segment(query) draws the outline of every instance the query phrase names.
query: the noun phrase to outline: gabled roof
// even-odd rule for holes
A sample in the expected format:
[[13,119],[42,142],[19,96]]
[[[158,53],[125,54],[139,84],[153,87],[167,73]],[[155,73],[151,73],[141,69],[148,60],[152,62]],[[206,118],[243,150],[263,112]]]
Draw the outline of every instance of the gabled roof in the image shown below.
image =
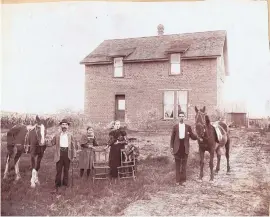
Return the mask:
[[221,30],[217,31],[213,31],[189,33],[157,36],[133,38],[106,40],[101,43],[96,49],[81,61],[81,64],[100,64],[111,63],[114,57],[124,57],[124,62],[133,61],[139,62],[152,60],[156,61],[161,60],[168,60],[168,53],[178,52],[182,53],[182,58],[216,57],[222,55],[224,45],[226,38],[226,31]]
[[224,107],[225,108],[225,112],[230,113],[247,113],[247,106],[245,101],[235,101],[233,102],[227,102]]

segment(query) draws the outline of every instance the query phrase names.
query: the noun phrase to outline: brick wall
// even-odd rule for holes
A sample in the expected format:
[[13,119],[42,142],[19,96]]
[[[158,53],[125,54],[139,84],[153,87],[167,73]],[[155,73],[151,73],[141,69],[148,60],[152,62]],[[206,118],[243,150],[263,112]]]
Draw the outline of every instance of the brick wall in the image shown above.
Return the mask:
[[223,110],[225,108],[223,94],[225,82],[226,77],[225,72],[225,68],[224,55],[221,55],[223,56],[217,58],[217,108],[221,110]]
[[131,128],[140,128],[145,127],[147,120],[147,113],[151,111],[152,117],[155,122],[156,126],[171,126],[175,121],[163,120],[163,95],[164,89],[189,89],[188,97],[190,106],[188,110],[188,119],[194,123],[194,106],[196,105],[200,108],[206,104],[207,112],[210,113],[215,109],[217,102],[217,59],[199,59],[197,60],[182,60],[181,65],[183,75],[168,76],[170,66],[168,62],[138,63],[134,63],[124,64],[124,78],[113,78],[113,65],[104,65],[86,66],[85,79],[85,113],[90,117],[93,122],[98,123],[98,122],[106,124],[113,120],[115,115],[115,94],[125,94],[126,102],[126,123]]
[[225,77],[224,64],[223,57],[218,57],[217,60],[217,108],[221,109],[222,107],[222,101],[223,97],[222,96],[224,88]]

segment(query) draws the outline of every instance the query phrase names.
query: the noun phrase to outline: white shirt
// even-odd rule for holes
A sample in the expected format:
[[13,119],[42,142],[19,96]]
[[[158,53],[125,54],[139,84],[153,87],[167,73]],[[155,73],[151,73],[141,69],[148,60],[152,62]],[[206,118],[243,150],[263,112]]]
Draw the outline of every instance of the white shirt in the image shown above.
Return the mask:
[[68,147],[68,134],[63,132],[60,134],[60,147]]
[[179,123],[179,139],[184,139],[185,137],[185,124],[184,123],[180,124],[182,123]]

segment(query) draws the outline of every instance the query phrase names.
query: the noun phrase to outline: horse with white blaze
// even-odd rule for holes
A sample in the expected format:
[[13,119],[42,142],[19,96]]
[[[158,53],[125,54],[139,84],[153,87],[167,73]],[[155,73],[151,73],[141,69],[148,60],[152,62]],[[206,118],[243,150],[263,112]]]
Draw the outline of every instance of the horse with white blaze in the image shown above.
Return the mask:
[[31,157],[31,167],[32,173],[30,182],[32,188],[36,188],[36,184],[40,184],[38,177],[38,171],[40,168],[41,161],[43,157],[46,146],[47,140],[45,140],[49,118],[45,120],[40,118],[36,115],[36,122],[34,126],[27,126],[22,124],[18,124],[12,127],[7,133],[7,158],[6,162],[4,175],[3,179],[7,179],[9,170],[9,165],[12,158],[14,157],[15,172],[16,176],[15,181],[17,181],[21,178],[19,170],[19,164],[20,158],[23,153],[30,153]]

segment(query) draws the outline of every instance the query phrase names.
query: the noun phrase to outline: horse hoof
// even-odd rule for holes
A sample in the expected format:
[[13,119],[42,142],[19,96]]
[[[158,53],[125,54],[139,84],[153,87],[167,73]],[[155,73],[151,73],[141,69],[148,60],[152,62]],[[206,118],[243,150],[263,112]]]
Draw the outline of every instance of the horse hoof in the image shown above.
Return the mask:
[[35,188],[37,186],[33,183],[31,183],[31,188]]
[[210,179],[209,181],[210,183],[214,183],[214,180]]
[[4,175],[3,180],[9,179],[8,178],[8,176],[6,175]]
[[219,170],[215,170],[215,173],[218,174],[219,172]]
[[38,181],[36,181],[35,184],[40,185],[40,182]]
[[231,172],[229,171],[227,171],[226,175],[231,175]]

